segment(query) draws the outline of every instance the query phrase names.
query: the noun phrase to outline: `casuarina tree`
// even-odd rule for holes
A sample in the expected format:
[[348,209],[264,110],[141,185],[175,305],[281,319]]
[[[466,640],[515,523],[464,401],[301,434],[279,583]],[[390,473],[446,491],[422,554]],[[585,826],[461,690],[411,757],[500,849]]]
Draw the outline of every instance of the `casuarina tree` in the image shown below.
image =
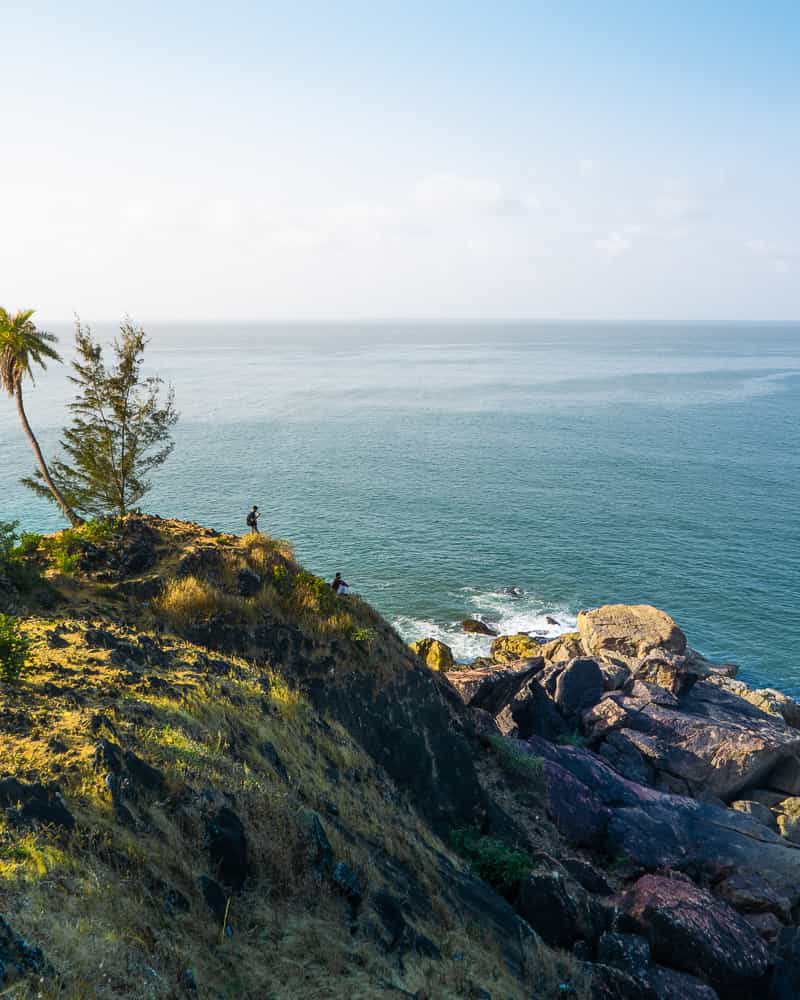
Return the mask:
[[[89,328],[76,323],[76,358],[72,363],[73,375],[69,377],[78,389],[70,408],[73,422],[63,430],[61,444],[65,455],[52,463],[53,477],[63,493],[77,510],[86,515],[124,515],[138,503],[151,487],[149,474],[166,461],[174,446],[170,430],[178,420],[172,387],[164,388],[163,380],[155,375],[144,377],[142,370],[147,339],[145,331],[127,319],[120,325],[120,335],[112,344],[113,363],[106,366],[101,345],[95,340]],[[33,490],[46,495],[41,475],[23,481]]]
[[10,397],[14,396],[20,421],[36,458],[41,491],[57,504],[74,527],[83,523],[55,482],[46,463],[40,446],[26,415],[23,398],[23,382],[26,375],[34,383],[33,366],[37,365],[44,369],[47,360],[62,361],[54,346],[57,341],[55,336],[37,329],[32,320],[34,310],[23,310],[12,314],[0,307],[0,384]]

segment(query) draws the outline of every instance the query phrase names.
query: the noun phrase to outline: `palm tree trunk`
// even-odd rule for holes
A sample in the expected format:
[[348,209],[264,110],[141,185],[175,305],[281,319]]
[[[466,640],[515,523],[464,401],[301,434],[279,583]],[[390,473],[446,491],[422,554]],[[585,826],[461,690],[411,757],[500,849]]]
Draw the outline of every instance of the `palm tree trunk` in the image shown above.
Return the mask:
[[73,528],[78,527],[84,523],[70,506],[52,479],[43,456],[41,449],[29,423],[24,409],[21,380],[16,384],[15,396],[18,414],[25,433],[30,443],[43,478],[60,508],[69,521]]

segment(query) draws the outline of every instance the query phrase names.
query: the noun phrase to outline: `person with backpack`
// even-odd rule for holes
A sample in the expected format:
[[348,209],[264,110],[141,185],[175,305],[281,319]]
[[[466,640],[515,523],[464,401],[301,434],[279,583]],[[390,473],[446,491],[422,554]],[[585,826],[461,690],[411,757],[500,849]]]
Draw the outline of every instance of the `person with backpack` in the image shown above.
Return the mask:
[[260,511],[259,513],[258,508],[255,504],[246,516],[246,523],[249,528],[251,533],[259,533],[257,521],[260,516]]
[[337,572],[331,585],[334,592],[339,595],[343,595],[347,594],[349,586],[342,578],[341,573]]

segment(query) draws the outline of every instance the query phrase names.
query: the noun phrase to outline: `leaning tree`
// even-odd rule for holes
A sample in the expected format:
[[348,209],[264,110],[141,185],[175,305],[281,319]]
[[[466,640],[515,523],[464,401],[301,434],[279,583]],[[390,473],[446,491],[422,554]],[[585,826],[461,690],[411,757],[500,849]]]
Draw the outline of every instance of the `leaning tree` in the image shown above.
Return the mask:
[[74,528],[83,523],[54,481],[43,455],[41,448],[26,415],[23,398],[23,382],[26,375],[34,383],[33,370],[34,364],[46,369],[46,360],[62,361],[54,346],[58,339],[51,334],[38,330],[32,320],[34,310],[21,310],[12,315],[0,306],[0,384],[10,397],[14,396],[20,421],[34,453],[38,467],[38,477],[45,484],[42,489],[61,509]]

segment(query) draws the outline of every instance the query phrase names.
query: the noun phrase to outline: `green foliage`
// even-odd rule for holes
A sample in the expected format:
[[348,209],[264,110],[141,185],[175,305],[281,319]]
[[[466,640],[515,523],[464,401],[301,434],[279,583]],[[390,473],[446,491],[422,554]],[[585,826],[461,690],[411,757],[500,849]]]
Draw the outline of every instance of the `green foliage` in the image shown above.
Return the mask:
[[[51,464],[52,478],[69,504],[81,513],[96,516],[114,513],[124,515],[150,490],[149,473],[165,462],[174,447],[170,431],[178,419],[171,387],[161,399],[162,380],[158,376],[143,377],[142,370],[147,339],[143,330],[127,320],[120,325],[120,336],[113,344],[114,364],[107,366],[104,361],[102,348],[89,329],[77,324],[76,333],[77,358],[72,364],[74,374],[69,378],[77,388],[77,395],[71,405],[72,423],[63,429],[61,443],[65,456]],[[22,481],[41,496],[52,497],[41,472]]]
[[36,554],[42,541],[42,536],[34,532],[23,532],[20,536],[19,542],[14,551],[13,555],[16,557],[27,558]]
[[497,735],[489,737],[489,742],[493,748],[502,767],[507,771],[513,774],[539,781],[543,776],[543,758],[525,752],[510,739]]
[[0,614],[0,680],[8,683],[17,681],[27,669],[29,664],[30,643],[27,637],[19,631],[17,620],[10,615]]
[[503,891],[511,890],[517,882],[533,869],[533,861],[526,852],[511,848],[501,841],[481,835],[471,828],[459,828],[451,831],[449,839],[452,847],[467,860],[473,871],[486,882]]
[[586,747],[591,742],[588,738],[583,736],[576,728],[573,731],[563,737],[559,741],[561,745],[567,745],[579,748]]
[[368,627],[362,628],[354,628],[351,633],[350,637],[353,641],[366,644],[368,647],[377,637],[377,633],[375,629]]
[[105,518],[87,522],[78,528],[65,530],[54,536],[42,539],[42,546],[55,569],[64,574],[71,574],[79,570],[81,554],[85,544],[96,545],[106,544],[113,538],[118,526],[117,518]]
[[0,522],[0,571],[1,573],[10,561],[17,545],[18,539],[17,530],[19,522],[15,521],[13,522]]

